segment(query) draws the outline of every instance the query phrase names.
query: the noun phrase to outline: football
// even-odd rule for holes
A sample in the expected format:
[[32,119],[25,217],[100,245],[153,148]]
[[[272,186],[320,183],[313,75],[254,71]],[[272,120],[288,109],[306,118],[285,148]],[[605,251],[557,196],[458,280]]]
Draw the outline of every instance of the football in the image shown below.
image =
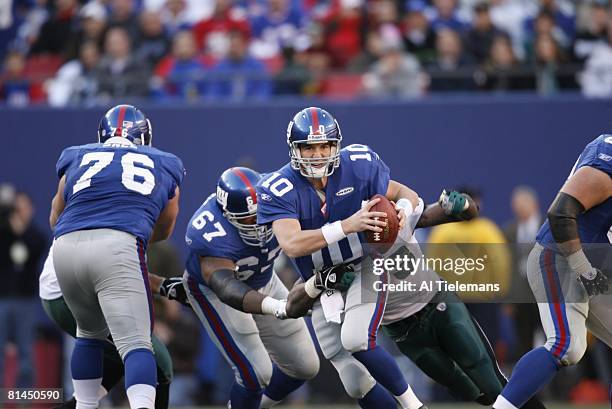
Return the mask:
[[368,230],[365,233],[367,243],[373,245],[372,249],[376,253],[383,254],[391,248],[397,237],[399,230],[399,220],[394,206],[384,195],[377,194],[370,199],[380,198],[381,200],[371,208],[371,211],[384,212],[388,215],[386,218],[379,219],[388,223],[384,228],[382,232],[376,232]]

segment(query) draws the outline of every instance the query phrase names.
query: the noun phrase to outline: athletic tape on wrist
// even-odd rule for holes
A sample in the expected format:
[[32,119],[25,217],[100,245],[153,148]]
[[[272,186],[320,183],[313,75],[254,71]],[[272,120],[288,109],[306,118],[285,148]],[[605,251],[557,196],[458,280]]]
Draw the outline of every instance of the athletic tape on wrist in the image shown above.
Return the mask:
[[322,290],[316,288],[315,283],[315,276],[313,276],[305,282],[305,291],[310,298],[314,299],[318,297],[321,294]]
[[582,249],[574,253],[570,254],[567,258],[568,263],[571,270],[580,275],[583,275],[592,272],[593,268],[591,264],[584,253]]
[[407,217],[411,215],[414,211],[414,208],[411,201],[406,198],[402,198],[398,200],[396,204],[399,208],[403,209],[406,216]]
[[347,237],[342,228],[341,221],[336,221],[336,222],[329,224],[324,225],[321,229],[323,235],[327,244],[332,244],[337,242]]

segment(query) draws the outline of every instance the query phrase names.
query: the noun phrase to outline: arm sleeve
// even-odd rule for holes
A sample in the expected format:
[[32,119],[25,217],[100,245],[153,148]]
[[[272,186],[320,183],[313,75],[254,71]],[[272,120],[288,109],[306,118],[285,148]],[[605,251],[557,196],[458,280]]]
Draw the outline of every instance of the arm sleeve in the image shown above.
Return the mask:
[[172,183],[169,190],[168,200],[174,199],[176,188],[180,186],[186,173],[186,171],[181,160],[175,156],[171,156],[170,160],[166,161],[166,169],[170,174],[172,179]]
[[257,185],[258,196],[257,217],[258,224],[269,224],[278,219],[299,219],[297,204],[297,194],[294,188],[284,194],[279,196],[270,191],[270,189]]
[[594,142],[588,145],[580,157],[575,170],[585,166],[589,166],[604,172],[612,177],[612,135],[603,135]]
[[390,171],[388,167],[375,151],[371,151],[372,161],[370,176],[369,197],[371,197],[377,194],[385,195],[387,191],[389,185],[390,177]]
[[67,169],[75,158],[76,158],[78,150],[72,147],[64,149],[59,158],[56,165],[56,172],[60,180],[64,175]]

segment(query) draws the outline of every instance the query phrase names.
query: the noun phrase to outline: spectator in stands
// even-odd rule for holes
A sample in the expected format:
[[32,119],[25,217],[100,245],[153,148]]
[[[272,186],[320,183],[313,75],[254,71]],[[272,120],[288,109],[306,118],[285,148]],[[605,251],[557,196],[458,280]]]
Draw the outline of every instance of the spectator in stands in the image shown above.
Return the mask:
[[136,46],[140,40],[139,35],[139,31],[138,16],[136,8],[135,0],[110,0],[109,4],[110,6],[110,10],[109,27],[113,28],[118,27],[124,29],[128,34],[132,45]]
[[135,54],[138,60],[144,61],[151,67],[155,66],[167,53],[170,47],[170,42],[161,20],[159,13],[150,11],[144,11],[139,15],[140,31],[139,35],[140,41]]
[[604,98],[612,96],[612,17],[608,21],[608,39],[607,43],[598,44],[591,53],[585,64],[585,68],[581,75],[581,84],[583,94],[589,97],[593,97]]
[[67,48],[66,58],[70,60],[78,58],[82,45],[86,42],[94,42],[100,50],[104,45],[104,41],[107,24],[107,13],[105,7],[96,1],[93,1],[82,7],[79,13],[79,24],[77,29],[73,33]]
[[199,49],[212,57],[213,59],[218,60],[226,56],[229,48],[230,39],[229,33],[232,31],[240,31],[246,36],[250,35],[250,26],[246,18],[246,14],[245,10],[234,5],[232,0],[216,0],[214,12],[210,17],[199,22],[193,27],[195,38]]
[[302,55],[293,47],[284,47],[282,53],[284,63],[282,70],[274,77],[274,94],[279,95],[300,95],[304,92],[306,84],[309,82],[310,78],[309,72],[307,67],[302,60],[303,54]]
[[383,29],[383,54],[380,60],[373,65],[369,71],[363,78],[364,92],[370,96],[401,97],[399,98],[415,97],[422,94],[423,84],[420,65],[417,59],[403,50],[403,45],[399,32],[385,34]]
[[525,27],[524,22],[528,15],[528,10],[522,0],[491,0],[491,7],[490,12],[492,21],[495,26],[501,30],[509,34],[511,39],[514,53],[518,60],[523,61],[525,58]]
[[97,84],[95,75],[95,71],[100,58],[100,53],[97,44],[92,41],[87,41],[81,45],[79,58],[67,62],[59,69],[55,77],[49,81],[47,88],[48,98],[49,105],[57,107],[68,105],[75,105],[88,106],[94,104],[97,91]]
[[457,0],[433,0],[434,8],[431,19],[431,26],[434,31],[437,32],[444,29],[448,29],[461,32],[468,27],[467,23],[457,15]]
[[164,22],[166,22],[164,12],[176,8],[178,12],[174,13],[175,16],[180,17],[175,21],[179,23],[172,32],[172,36],[178,30],[183,30],[189,28],[198,21],[207,18],[213,13],[215,0],[141,0],[143,10],[157,12],[162,14]]
[[22,14],[18,2],[5,2],[2,3],[4,6],[1,14],[3,18],[0,18],[0,60],[3,61],[9,50],[15,48],[15,37],[18,31],[24,22],[24,18]]
[[255,99],[265,99],[270,96],[272,89],[270,80],[263,63],[248,55],[248,38],[242,31],[234,30],[229,33],[229,48],[227,57],[219,62],[211,71],[211,82],[207,92],[207,97],[214,99],[230,99],[234,100]]
[[24,193],[16,193],[12,185],[2,184],[0,188],[0,274],[3,284],[0,289],[0,386],[9,387],[4,382],[4,352],[7,342],[12,338],[18,348],[19,358],[19,372],[16,386],[22,388],[34,388],[33,372],[35,365],[31,355],[35,336],[37,315],[40,308],[37,289],[39,272],[48,247],[47,239],[40,229],[32,223],[34,210],[30,197]]
[[252,38],[250,50],[252,56],[259,59],[265,59],[279,56],[282,48],[293,45],[296,41],[300,41],[297,37],[306,35],[303,31],[306,17],[300,9],[290,0],[269,0],[263,5],[261,13],[251,18]]
[[127,31],[120,27],[114,27],[109,30],[106,36],[105,45],[105,54],[96,70],[95,74],[98,84],[98,97],[103,101],[113,98],[122,98],[132,96],[144,96],[148,94],[149,70],[145,63],[136,59],[131,53],[131,42]]
[[418,58],[421,64],[430,64],[435,58],[435,33],[432,29],[425,13],[426,6],[424,0],[410,0],[407,5],[406,13],[403,22],[403,30],[404,47],[406,51]]
[[199,55],[193,34],[189,29],[178,33],[174,36],[172,48],[172,55],[162,60],[155,70],[154,82],[154,96],[157,98],[178,97],[184,100],[194,100],[199,98],[204,95],[205,89],[205,84],[206,66]]
[[488,59],[484,66],[484,77],[479,85],[488,90],[499,91],[522,90],[531,90],[535,89],[535,79],[532,70],[525,68],[516,58],[513,52],[511,41],[508,36],[502,34],[496,36],[493,40]]
[[481,64],[487,60],[490,54],[490,51],[494,38],[503,33],[495,27],[492,22],[489,10],[489,6],[487,2],[481,0],[474,6],[474,17],[472,27],[466,33],[465,43],[467,52],[470,53],[471,57],[476,63]]
[[396,25],[399,29],[399,17],[397,4],[392,0],[375,0],[369,2],[366,9],[368,13],[367,16],[367,29],[376,29],[383,25]]
[[[466,302],[473,301],[467,307],[483,328],[495,349],[500,339],[500,327],[499,322],[502,316],[499,303],[486,303],[496,296],[503,295],[509,288],[511,277],[511,256],[505,243],[504,235],[498,226],[491,220],[482,215],[482,196],[478,189],[465,186],[456,190],[470,194],[481,210],[480,216],[469,221],[440,225],[433,228],[429,237],[426,252],[428,258],[439,259],[456,258],[460,253],[462,257],[474,259],[485,258],[485,267],[482,271],[458,275],[451,269],[446,268],[436,271],[446,280],[452,282],[458,281],[462,283],[499,283],[501,290],[499,294],[472,292],[460,292],[461,299]],[[462,246],[459,252],[456,246],[445,246],[440,244],[462,243],[467,245]]]
[[567,60],[552,36],[542,35],[536,39],[535,47],[536,57],[535,65],[536,71],[536,89],[539,94],[548,95],[555,93],[562,89],[567,89],[576,88],[575,81],[575,73],[565,71],[561,64]]
[[539,8],[536,16],[527,18],[524,24],[526,31],[528,37],[535,38],[541,33],[537,26],[537,21],[540,15],[547,15],[551,17],[555,28],[553,37],[561,47],[568,48],[573,41],[575,34],[575,21],[574,10],[568,7],[563,2],[563,8],[558,4],[556,0],[539,0]]
[[188,9],[186,0],[166,0],[165,4],[160,11],[163,24],[167,35],[172,36],[179,31],[190,29],[193,25]]
[[509,305],[513,312],[515,330],[517,337],[517,346],[512,352],[512,360],[517,360],[534,347],[534,337],[540,326],[538,310],[529,287],[526,272],[527,258],[535,240],[542,222],[542,217],[540,212],[537,194],[533,189],[527,186],[518,186],[513,189],[511,200],[511,206],[514,219],[505,227],[504,232],[507,242],[511,244],[513,266],[512,291],[516,296],[517,303]]
[[44,53],[61,54],[66,52],[66,47],[72,34],[72,30],[76,23],[78,4],[77,0],[55,0],[55,11],[49,20],[43,24],[38,37],[31,49],[31,53]]
[[364,4],[364,0],[349,0],[345,1],[339,1],[333,5],[328,14],[323,17],[315,27],[311,27],[310,32],[311,36],[318,36],[322,33],[320,42],[315,39],[313,42],[313,48],[319,49],[316,51],[327,53],[329,61],[332,67],[340,69],[344,68],[352,58],[358,55],[361,50],[362,40],[361,31],[365,22],[362,13],[362,9]]
[[[33,5],[25,14],[23,23],[18,26],[16,42],[18,47],[28,51],[40,35],[40,31],[43,25],[49,18],[49,10],[48,6],[49,0],[34,0]],[[0,50],[4,48],[0,41]],[[2,55],[2,50],[0,52],[0,59]]]
[[0,78],[0,99],[10,106],[15,106],[22,107],[28,105],[31,100],[31,85],[30,80],[26,77],[24,72],[26,63],[25,56],[20,51],[11,51],[5,56],[3,71]]
[[462,42],[458,32],[448,29],[442,29],[437,32],[436,41],[436,61],[428,66],[428,71],[431,77],[430,91],[463,91],[475,89],[473,78],[473,68],[468,56],[464,55]]
[[583,62],[587,59],[598,44],[607,43],[608,31],[608,20],[612,17],[610,13],[610,4],[609,0],[591,0],[588,12],[587,26],[577,34],[573,47],[574,58],[578,61]]
[[560,48],[567,49],[570,45],[569,41],[561,29],[556,25],[553,14],[546,10],[542,10],[537,16],[534,21],[534,26],[533,35],[526,38],[525,48],[527,57],[533,62],[536,58],[536,43],[539,37],[551,37]]
[[375,63],[382,58],[385,52],[385,46],[379,29],[372,29],[366,35],[366,42],[363,51],[352,60],[348,66],[348,71],[361,73],[365,72]]

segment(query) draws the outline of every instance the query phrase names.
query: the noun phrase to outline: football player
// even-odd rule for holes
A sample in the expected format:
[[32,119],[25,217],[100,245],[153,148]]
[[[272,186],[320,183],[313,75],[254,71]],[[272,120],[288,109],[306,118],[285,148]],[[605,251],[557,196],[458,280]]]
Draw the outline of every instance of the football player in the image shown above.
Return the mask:
[[[290,122],[287,131],[287,141],[291,160],[289,164],[264,178],[258,185],[260,197],[258,208],[258,224],[270,225],[283,251],[294,260],[300,274],[305,282],[305,290],[311,298],[317,298],[313,306],[312,320],[316,335],[324,355],[335,367],[348,394],[357,399],[363,408],[396,408],[396,399],[403,408],[416,409],[423,406],[405,380],[393,358],[382,348],[377,345],[377,334],[386,303],[386,292],[379,292],[375,298],[362,293],[361,285],[376,278],[371,274],[360,275],[359,262],[363,255],[362,241],[364,231],[381,232],[386,223],[378,219],[387,215],[370,209],[381,199],[370,200],[375,194],[381,194],[397,203],[400,226],[404,224],[405,214],[411,214],[418,203],[416,194],[410,188],[390,179],[388,168],[375,152],[365,145],[351,145],[341,150],[342,135],[338,123],[329,112],[317,107],[309,107],[298,112]],[[355,266],[355,279],[346,291],[325,293],[319,298],[322,290],[315,284],[329,268],[350,263]],[[367,202],[362,208],[362,200]]]
[[99,123],[99,143],[69,147],[62,152],[57,164],[57,173],[60,179],[52,204],[50,224],[54,232],[53,262],[62,294],[77,323],[75,345],[71,360],[71,366],[77,409],[98,407],[103,373],[103,353],[107,338],[111,336],[125,367],[125,387],[131,408],[154,408],[157,374],[151,339],[153,318],[145,251],[148,243],[168,238],[173,230],[178,210],[179,187],[185,174],[182,162],[175,156],[151,147],[150,122],[141,111],[130,105],[119,105],[109,110]]
[[544,346],[535,349],[524,355],[516,365],[509,382],[492,406],[496,409],[512,409],[520,407],[547,384],[561,368],[575,364],[580,361],[587,347],[587,329],[612,348],[612,296],[608,293],[610,279],[606,276],[612,271],[611,248],[607,236],[612,224],[612,135],[604,134],[589,143],[580,155],[569,176],[548,210],[547,219],[541,228],[527,262],[527,273],[530,286],[536,299],[547,340]]
[[[499,368],[492,348],[485,334],[456,294],[450,291],[438,291],[435,286],[429,285],[433,290],[419,290],[421,283],[435,283],[441,279],[436,272],[419,264],[414,271],[390,271],[390,282],[397,284],[404,280],[415,284],[415,290],[391,292],[388,298],[382,325],[385,332],[396,344],[401,352],[413,361],[421,370],[438,383],[448,388],[454,396],[462,400],[475,401],[483,405],[491,405],[507,380]],[[478,214],[477,204],[468,196],[455,191],[448,194],[444,190],[438,202],[425,206],[419,197],[419,204],[408,218],[395,244],[388,252],[386,258],[393,259],[397,256],[418,259],[423,256],[413,229],[475,218]],[[303,291],[303,283],[291,289],[286,307],[288,317],[296,317],[304,315],[315,301]],[[321,279],[317,284],[321,289],[334,289],[338,279],[332,282]],[[545,407],[534,397],[523,408],[541,409]],[[342,265],[326,273],[344,277],[346,266]]]
[[191,305],[212,339],[234,371],[235,377],[230,399],[231,407],[237,409],[270,408],[319,372],[319,361],[314,345],[303,319],[281,321],[276,318],[285,318],[285,301],[288,291],[274,272],[273,264],[281,250],[270,229],[255,223],[258,201],[255,186],[261,179],[260,174],[248,168],[236,167],[225,171],[219,178],[216,193],[211,194],[190,219],[185,238],[189,251],[184,280]]
[[[41,299],[43,308],[49,318],[63,331],[75,338],[77,324],[65,301],[58,283],[52,259],[53,248],[52,244],[39,278],[39,295]],[[172,361],[166,346],[152,333],[152,342],[157,368],[157,381],[155,401],[155,409],[167,409],[169,401],[169,390],[173,374]],[[101,381],[100,400],[119,382],[124,375],[124,365],[111,339],[103,347],[104,349],[103,376]],[[165,278],[149,273],[148,278],[150,287],[152,292],[180,302],[184,304],[189,304],[180,277]],[[76,398],[73,397],[55,409],[76,409]]]

